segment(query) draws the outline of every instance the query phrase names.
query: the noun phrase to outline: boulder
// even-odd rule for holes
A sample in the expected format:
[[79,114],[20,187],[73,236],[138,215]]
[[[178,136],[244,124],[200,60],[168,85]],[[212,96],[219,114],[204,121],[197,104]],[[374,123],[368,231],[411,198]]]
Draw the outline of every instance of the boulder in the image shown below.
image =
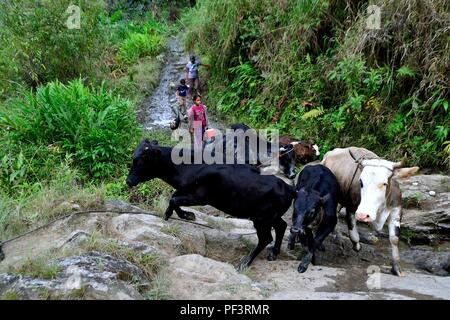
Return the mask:
[[169,262],[166,276],[169,281],[169,290],[170,296],[174,299],[181,299],[198,300],[209,299],[213,300],[218,299],[232,300],[237,299],[260,299],[263,297],[261,288],[252,283],[251,279],[242,274],[239,274],[233,266],[227,263],[220,262],[195,254],[173,257]]
[[13,291],[19,299],[72,299],[77,298],[91,300],[89,299],[102,300],[129,300],[144,299],[136,288],[145,288],[149,286],[149,283],[142,271],[130,262],[97,252],[91,252],[83,255],[70,257],[59,260],[57,263],[59,270],[56,279],[38,279],[27,276],[23,276],[7,274],[0,274],[0,296],[4,296]]
[[447,241],[450,240],[450,177],[442,175],[417,175],[405,180],[399,180],[402,192],[403,212],[402,225],[403,233],[410,242],[414,244],[428,244],[443,240]]

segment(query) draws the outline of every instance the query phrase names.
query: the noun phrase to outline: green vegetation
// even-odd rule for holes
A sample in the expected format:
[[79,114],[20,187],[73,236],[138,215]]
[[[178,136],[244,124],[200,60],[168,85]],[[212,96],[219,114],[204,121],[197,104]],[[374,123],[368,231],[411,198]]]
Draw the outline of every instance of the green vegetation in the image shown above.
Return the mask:
[[138,267],[150,279],[154,278],[159,271],[164,262],[162,258],[155,254],[146,254],[120,245],[117,240],[105,238],[105,237],[95,233],[80,245],[81,251],[97,251],[105,253],[120,259],[126,260]]
[[168,291],[169,283],[169,281],[164,273],[159,273],[153,280],[152,284],[152,288],[144,293],[143,295],[146,300],[167,300],[171,299],[171,295]]
[[53,261],[43,256],[41,256],[34,259],[30,259],[18,268],[10,267],[8,270],[9,273],[23,275],[41,279],[53,279],[57,276],[58,272],[58,265]]
[[[352,145],[366,147],[387,158],[397,160],[407,154],[409,164],[430,167],[450,168],[449,130],[450,124],[450,93],[448,67],[450,60],[448,29],[450,22],[450,3],[444,0],[388,1],[384,0],[366,1],[266,1],[232,0],[225,2],[210,0],[198,0],[195,8],[183,18],[187,33],[185,42],[187,49],[199,51],[212,66],[208,83],[208,105],[215,106],[220,111],[256,127],[270,127],[280,129],[282,133],[306,140],[313,140],[321,146],[322,155],[332,148]],[[371,3],[381,7],[381,24],[379,29],[367,27],[367,8]]]
[[167,143],[171,141],[167,132],[157,131],[147,136],[137,125],[136,113],[142,100],[157,84],[162,60],[158,57],[164,50],[166,37],[171,31],[167,23],[169,12],[166,2],[149,4],[145,1],[81,1],[75,4],[81,8],[80,28],[69,29],[66,22],[71,20],[70,1],[19,1],[0,2],[0,41],[9,44],[0,48],[0,209],[0,241],[45,223],[72,210],[70,205],[77,204],[83,209],[99,208],[107,197],[122,198],[134,202],[143,201],[150,207],[154,205],[155,199],[170,192],[171,188],[159,180],[129,191],[125,183],[132,152],[138,141],[144,136]]
[[[134,113],[130,103],[106,90],[103,85],[96,89],[89,89],[79,80],[73,80],[67,86],[57,82],[51,82],[37,89],[36,93],[31,93],[21,98],[11,101],[0,109],[0,125],[4,130],[9,132],[10,147],[7,154],[3,157],[14,158],[14,151],[23,156],[20,145],[50,145],[62,154],[72,154],[75,164],[88,175],[97,178],[107,176],[113,173],[117,164],[129,158],[130,150],[129,142],[137,135],[137,127]],[[20,163],[15,165],[12,161],[11,166],[19,167]],[[13,176],[8,179],[14,183]],[[25,157],[17,157],[18,161]]]
[[65,82],[80,76],[93,77],[107,42],[104,36],[105,26],[98,23],[98,18],[103,12],[101,0],[79,0],[82,18],[82,27],[78,29],[69,29],[66,24],[71,14],[66,11],[73,2],[69,0],[51,1],[47,0],[38,2],[26,0],[18,1],[1,1],[0,6],[0,40],[3,44],[0,49],[0,97],[13,90],[17,84],[30,86],[34,88],[47,82],[57,80]]
[[1,297],[0,295],[0,300],[20,300],[21,297],[19,292],[15,290],[9,289],[11,290],[7,290]]

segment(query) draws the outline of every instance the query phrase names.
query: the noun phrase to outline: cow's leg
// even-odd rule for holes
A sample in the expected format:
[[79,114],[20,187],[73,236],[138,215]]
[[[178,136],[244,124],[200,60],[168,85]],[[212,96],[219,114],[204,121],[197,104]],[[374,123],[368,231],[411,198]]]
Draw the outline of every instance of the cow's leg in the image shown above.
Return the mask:
[[353,244],[353,250],[358,251],[360,251],[361,247],[360,243],[359,234],[357,230],[355,212],[346,208],[346,220],[349,232],[349,235],[351,240]]
[[254,250],[247,256],[243,258],[237,268],[239,271],[249,266],[255,258],[267,245],[271,243],[273,239],[271,233],[271,226],[267,224],[258,224],[254,223],[255,228],[257,232],[258,239],[258,243]]
[[301,262],[298,267],[298,272],[302,273],[306,271],[308,267],[311,262],[315,265],[315,252],[322,244],[324,240],[334,229],[336,225],[337,221],[337,217],[323,220],[316,233],[316,235],[312,240],[312,232],[310,228],[306,228],[307,232],[308,242],[308,252],[303,258]]
[[392,273],[398,276],[405,276],[400,266],[400,256],[398,247],[400,231],[401,211],[401,207],[397,207],[390,212],[388,226],[389,230],[389,239],[391,244],[392,252]]
[[270,262],[271,261],[277,260],[276,259],[279,254],[281,250],[281,246],[285,231],[287,227],[287,224],[280,216],[277,221],[276,221],[274,225],[276,239],[275,237],[275,243],[270,252],[267,258]]
[[288,244],[287,246],[288,250],[293,250],[295,249],[295,245],[297,236],[294,234],[290,233],[289,235]]
[[175,210],[177,214],[181,219],[190,220],[195,220],[195,216],[192,212],[188,212],[181,209],[180,206],[191,206],[200,204],[192,195],[182,195],[177,191],[173,193],[173,194],[169,202],[169,205],[165,213],[165,219],[166,221],[170,218],[173,213],[173,210]]

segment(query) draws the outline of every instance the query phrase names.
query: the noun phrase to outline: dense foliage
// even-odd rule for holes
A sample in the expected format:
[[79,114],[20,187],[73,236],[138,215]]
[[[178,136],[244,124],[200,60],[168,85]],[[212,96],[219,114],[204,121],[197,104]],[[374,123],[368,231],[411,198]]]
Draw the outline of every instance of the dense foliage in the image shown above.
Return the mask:
[[83,85],[80,79],[71,82],[66,86],[58,82],[52,82],[21,98],[10,101],[5,108],[0,109],[0,128],[10,131],[10,137],[15,148],[21,144],[51,146],[58,149],[62,152],[72,154],[75,162],[86,174],[96,177],[108,176],[114,172],[114,165],[123,161],[129,157],[130,148],[129,143],[137,134],[137,127],[134,113],[129,101],[113,95],[102,86],[98,89],[90,89]]
[[[158,181],[133,191],[130,196],[125,180],[132,151],[143,135],[136,122],[136,108],[157,82],[162,61],[157,56],[163,51],[168,28],[166,23],[168,12],[166,8],[155,4],[165,1],[122,1],[84,0],[78,1],[21,0],[17,1],[0,1],[0,209],[0,239],[16,234],[70,210],[71,200],[86,208],[98,205],[104,197],[135,199],[141,201],[148,195],[148,204],[171,189]],[[67,28],[75,23],[73,3],[80,8],[80,28]],[[155,132],[151,137],[160,137],[161,133]]]
[[[270,126],[301,139],[310,139],[320,144],[324,152],[333,148],[353,145],[365,147],[391,159],[400,159],[406,152],[409,162],[424,167],[450,168],[449,128],[450,124],[450,41],[450,4],[447,0],[351,1],[268,1],[232,0],[225,2],[210,0],[200,0],[194,9],[184,19],[187,28],[186,47],[204,54],[212,66],[209,84],[209,104],[256,127]],[[380,28],[368,24],[372,18],[367,13],[369,4],[378,6],[380,10]]]

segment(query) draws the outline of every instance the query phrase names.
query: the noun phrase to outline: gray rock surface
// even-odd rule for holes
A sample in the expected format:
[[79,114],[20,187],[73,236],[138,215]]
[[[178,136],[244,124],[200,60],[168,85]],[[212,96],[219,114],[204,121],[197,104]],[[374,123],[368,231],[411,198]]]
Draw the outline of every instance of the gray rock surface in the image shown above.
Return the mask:
[[[63,259],[57,262],[59,271],[55,279],[50,280],[33,278],[28,276],[22,276],[6,274],[0,274],[0,297],[12,291],[22,299],[77,299],[75,298],[102,300],[134,300],[143,298],[136,288],[141,287],[150,286],[141,270],[127,261],[96,252],[91,252],[84,255],[71,257]],[[134,282],[134,286],[130,284]]]

